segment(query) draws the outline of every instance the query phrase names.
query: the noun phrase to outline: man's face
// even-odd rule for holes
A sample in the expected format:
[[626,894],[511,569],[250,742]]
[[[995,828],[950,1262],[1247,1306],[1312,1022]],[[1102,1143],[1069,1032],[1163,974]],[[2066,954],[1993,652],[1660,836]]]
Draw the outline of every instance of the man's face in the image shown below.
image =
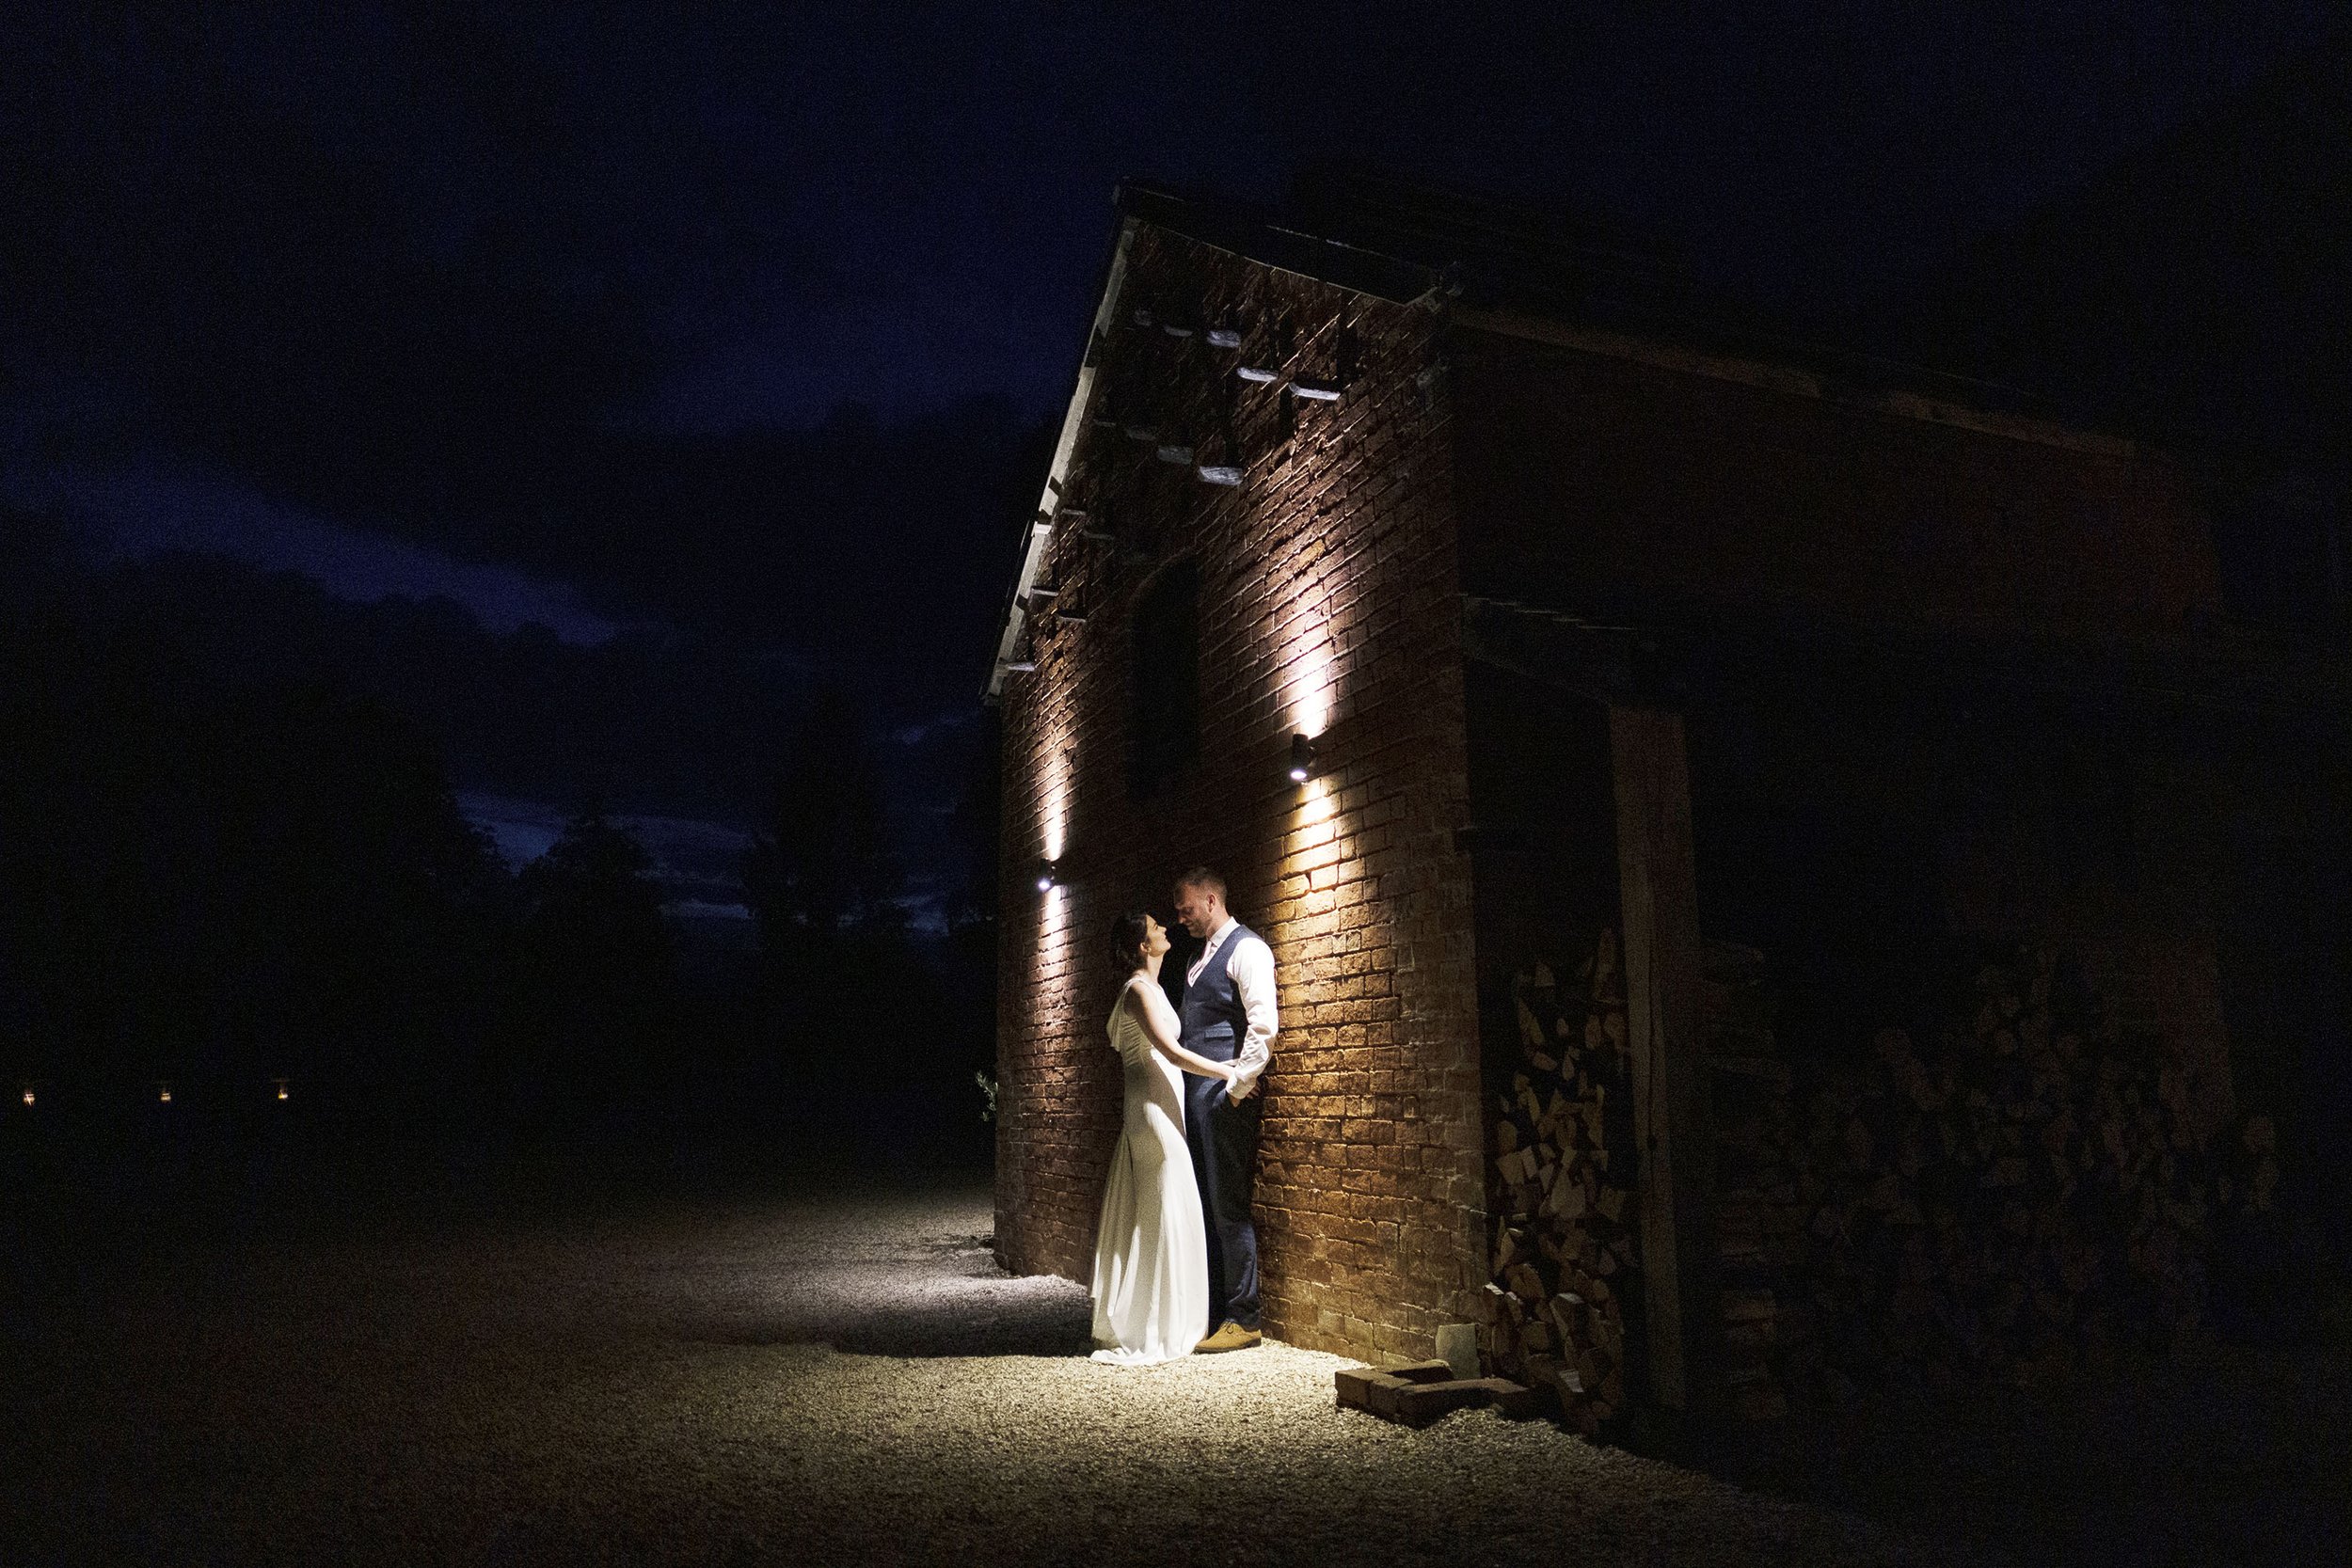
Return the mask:
[[1205,940],[1217,927],[1223,912],[1222,900],[1213,890],[1180,883],[1174,890],[1175,909],[1179,921],[1194,938]]

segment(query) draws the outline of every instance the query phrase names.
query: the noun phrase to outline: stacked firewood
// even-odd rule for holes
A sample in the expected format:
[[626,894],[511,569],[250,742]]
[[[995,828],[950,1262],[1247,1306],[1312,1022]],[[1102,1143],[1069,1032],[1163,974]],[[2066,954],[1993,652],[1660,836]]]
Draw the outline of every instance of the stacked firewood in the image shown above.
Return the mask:
[[[1745,1075],[1744,1110],[1720,1120],[1719,1211],[1726,1268],[1725,1313],[1737,1374],[1743,1352],[1789,1387],[1811,1382],[1834,1393],[1895,1374],[2035,1383],[2133,1347],[2164,1348],[2197,1327],[2214,1222],[2225,1209],[2265,1209],[2279,1176],[2268,1122],[2248,1117],[2216,1146],[2161,1040],[2125,1036],[2081,986],[2064,986],[2056,954],[2026,950],[1977,974],[1970,1010],[1923,1045],[1902,1029],[1880,1032],[1861,1064],[1807,1072],[1798,1092],[1770,1053],[1718,1052],[1718,1107],[1728,1072]],[[1770,1414],[1770,1396],[1744,1402],[1752,1414]]]
[[1700,1033],[1709,1077],[1716,1142],[1714,1178],[1725,1402],[1732,1413],[1746,1420],[1772,1420],[1788,1413],[1781,1369],[1810,1346],[1814,1319],[1793,1279],[1805,1224],[1798,1189],[1799,1169],[1788,1153],[1798,1145],[1790,1068],[1778,1053],[1764,956],[1751,948],[1709,940],[1703,951]]
[[1557,1401],[1565,1419],[1589,1435],[1626,1411],[1628,1323],[1638,1316],[1638,1264],[1630,1082],[1623,981],[1614,932],[1605,929],[1573,981],[1564,984],[1540,963],[1516,978],[1514,989],[1521,1052],[1508,1094],[1499,1098],[1489,1174],[1489,1213],[1495,1216],[1492,1270],[1479,1332],[1485,1363]]
[[[1714,1205],[1727,1406],[1751,1420],[1784,1416],[1790,1398],[1847,1400],[1865,1383],[1996,1378],[2027,1386],[2133,1349],[2167,1349],[2198,1326],[2215,1229],[2229,1215],[2268,1211],[2280,1175],[2268,1118],[2243,1116],[2217,1138],[2184,1070],[2160,1039],[2124,1032],[2050,950],[2025,950],[1981,968],[1957,1013],[1921,1033],[1883,1030],[1860,1062],[1827,1063],[1784,1048],[1775,1035],[1765,959],[1753,950],[1711,941],[1705,945],[1700,1022],[1715,1128]],[[1592,1433],[1627,1412],[1629,1325],[1640,1323],[1636,1180],[1623,986],[1613,932],[1602,931],[1593,956],[1566,984],[1539,964],[1514,982],[1520,1050],[1509,1093],[1497,1101],[1488,1206],[1497,1222],[1479,1343],[1485,1365],[1552,1397],[1572,1425]]]

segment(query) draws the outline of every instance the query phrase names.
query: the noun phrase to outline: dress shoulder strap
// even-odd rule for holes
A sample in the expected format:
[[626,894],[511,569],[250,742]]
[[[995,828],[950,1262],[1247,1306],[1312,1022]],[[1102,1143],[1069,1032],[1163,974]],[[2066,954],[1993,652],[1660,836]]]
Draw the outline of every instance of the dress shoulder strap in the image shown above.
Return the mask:
[[1139,971],[1131,976],[1121,993],[1122,1004],[1132,995],[1137,1011],[1146,1017],[1152,1013],[1156,1002],[1161,1008],[1168,1006],[1165,994],[1155,983],[1143,972]]
[[1115,1012],[1123,1010],[1131,999],[1137,1009],[1149,1011],[1149,998],[1143,994],[1146,988],[1137,984],[1143,977],[1139,973],[1131,976],[1121,989],[1119,1000],[1115,1006]]

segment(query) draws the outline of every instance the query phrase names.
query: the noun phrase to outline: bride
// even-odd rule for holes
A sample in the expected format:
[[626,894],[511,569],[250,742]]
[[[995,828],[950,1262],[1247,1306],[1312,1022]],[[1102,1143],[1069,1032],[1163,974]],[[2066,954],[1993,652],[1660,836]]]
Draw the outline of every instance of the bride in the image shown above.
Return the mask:
[[1113,1153],[1101,1211],[1092,1281],[1094,1360],[1135,1366],[1186,1357],[1205,1333],[1210,1303],[1203,1212],[1184,1132],[1180,1069],[1231,1083],[1233,1068],[1189,1052],[1178,1042],[1179,1019],[1157,983],[1162,962],[1171,944],[1165,929],[1148,913],[1120,915],[1111,927],[1111,944],[1131,969],[1108,1022],[1109,1040],[1124,1061],[1123,1131]]

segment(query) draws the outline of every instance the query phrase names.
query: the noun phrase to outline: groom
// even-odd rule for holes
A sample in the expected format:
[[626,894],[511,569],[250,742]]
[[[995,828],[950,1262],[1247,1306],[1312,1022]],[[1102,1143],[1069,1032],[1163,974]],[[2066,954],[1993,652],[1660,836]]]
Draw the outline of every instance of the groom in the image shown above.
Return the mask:
[[1196,1347],[1202,1354],[1252,1347],[1261,1341],[1258,1255],[1250,1205],[1263,1099],[1256,1092],[1278,1026],[1273,957],[1265,942],[1234,920],[1226,909],[1226,882],[1216,871],[1198,866],[1179,878],[1174,888],[1176,914],[1186,930],[1204,944],[1187,970],[1180,1005],[1181,1044],[1203,1056],[1239,1064],[1232,1085],[1186,1074],[1186,1133],[1206,1220],[1213,1332]]

